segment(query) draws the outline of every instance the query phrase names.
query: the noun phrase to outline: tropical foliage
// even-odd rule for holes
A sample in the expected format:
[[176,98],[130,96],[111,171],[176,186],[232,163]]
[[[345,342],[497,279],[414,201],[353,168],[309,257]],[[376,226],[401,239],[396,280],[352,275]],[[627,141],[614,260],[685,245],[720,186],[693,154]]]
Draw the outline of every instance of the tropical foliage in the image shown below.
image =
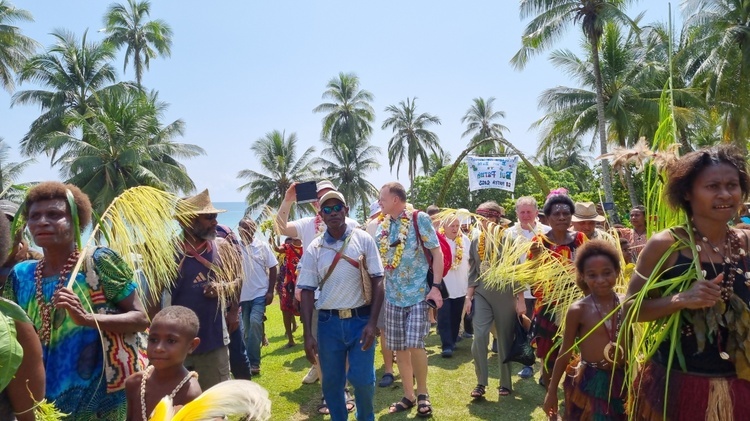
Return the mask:
[[[530,57],[541,52],[552,45],[570,25],[580,24],[583,33],[589,44],[591,52],[591,63],[595,80],[597,120],[597,131],[601,155],[605,155],[608,150],[606,136],[603,86],[599,52],[600,43],[606,21],[631,25],[633,23],[623,10],[629,0],[522,0],[520,4],[521,18],[533,17],[525,29],[522,38],[522,47],[510,62],[517,68],[522,69],[527,63]],[[606,202],[613,202],[612,181],[608,160],[604,159],[602,163],[602,181]]]
[[149,186],[172,192],[191,192],[196,187],[178,158],[191,158],[205,153],[203,149],[195,145],[177,143],[172,139],[183,134],[184,122],[180,120],[164,125],[160,121],[168,105],[158,100],[156,92],[148,95],[139,91],[122,91],[112,90],[98,94],[98,106],[82,114],[75,110],[67,114],[63,120],[64,126],[78,129],[73,134],[54,132],[44,137],[49,148],[62,152],[52,165],[59,165],[61,174],[68,182],[78,186],[90,197],[96,211],[102,212],[116,197],[129,188],[139,186]]
[[[504,132],[510,131],[507,127],[494,121],[505,118],[505,113],[502,111],[495,111],[493,107],[495,98],[491,97],[486,100],[481,97],[473,99],[473,103],[462,118],[461,122],[467,125],[466,131],[462,134],[462,138],[466,137],[470,137],[470,142],[469,146],[473,145],[487,138],[504,139]],[[501,142],[494,142],[480,145],[473,151],[478,155],[494,155],[504,153],[505,148]]]
[[15,87],[13,78],[13,74],[21,69],[27,58],[33,54],[36,48],[37,44],[34,40],[22,34],[19,28],[12,24],[21,21],[33,21],[31,14],[27,11],[15,7],[6,0],[0,0],[0,84],[7,92],[13,92]]
[[439,154],[443,152],[440,145],[438,136],[426,127],[441,123],[439,118],[428,113],[418,114],[416,110],[416,97],[412,99],[408,98],[404,101],[400,101],[398,105],[389,105],[385,110],[389,115],[382,124],[382,129],[392,128],[393,135],[388,144],[388,156],[391,172],[395,163],[397,175],[403,162],[406,161],[410,185],[414,180],[417,174],[418,161],[423,168],[428,168],[429,154],[434,153]]
[[[44,86],[50,90],[38,89],[19,91],[12,97],[12,105],[39,105],[43,113],[31,125],[28,132],[21,141],[21,151],[29,157],[43,152],[49,154],[53,162],[58,149],[47,145],[45,136],[53,132],[71,133],[72,127],[66,126],[63,120],[70,113],[84,115],[97,104],[97,95],[107,89],[116,89],[113,85],[116,81],[116,73],[111,63],[115,56],[114,49],[107,43],[88,42],[86,32],[80,41],[73,33],[63,30],[56,30],[51,34],[57,42],[44,53],[31,57],[22,68],[18,78],[20,83],[31,82]],[[123,85],[116,87],[124,90]]]
[[17,162],[10,162],[10,155],[11,147],[0,137],[0,193],[0,199],[7,199],[16,202],[20,201],[20,196],[24,193],[23,186],[16,186],[15,183],[20,179],[21,175],[26,168],[34,162],[33,158]]
[[171,56],[172,31],[169,25],[163,20],[144,21],[150,14],[150,2],[146,0],[141,1],[135,0],[128,0],[127,5],[117,4],[111,4],[104,18],[105,31],[108,35],[106,41],[118,48],[125,47],[123,71],[127,69],[130,60],[132,60],[137,85],[141,87],[144,68],[149,70],[150,60],[160,55],[167,57]]
[[247,215],[268,206],[272,208],[278,208],[283,200],[285,193],[294,181],[307,181],[314,178],[312,163],[314,147],[307,148],[297,159],[297,135],[292,133],[288,136],[282,131],[274,130],[254,142],[250,148],[260,163],[260,171],[249,169],[242,170],[237,174],[238,178],[248,180],[248,182],[239,187],[238,191],[248,190],[246,201],[248,205]]

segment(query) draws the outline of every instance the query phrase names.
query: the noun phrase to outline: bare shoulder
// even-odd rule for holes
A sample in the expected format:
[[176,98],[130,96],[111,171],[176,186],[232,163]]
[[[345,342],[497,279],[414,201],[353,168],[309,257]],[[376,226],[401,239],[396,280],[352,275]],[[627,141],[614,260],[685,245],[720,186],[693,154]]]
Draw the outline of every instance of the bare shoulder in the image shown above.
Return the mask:
[[570,318],[570,317],[579,318],[590,304],[590,295],[576,301],[570,305],[567,313],[567,317]]
[[188,402],[193,400],[202,394],[202,390],[198,381],[197,377],[192,377],[188,383],[186,390],[186,398]]

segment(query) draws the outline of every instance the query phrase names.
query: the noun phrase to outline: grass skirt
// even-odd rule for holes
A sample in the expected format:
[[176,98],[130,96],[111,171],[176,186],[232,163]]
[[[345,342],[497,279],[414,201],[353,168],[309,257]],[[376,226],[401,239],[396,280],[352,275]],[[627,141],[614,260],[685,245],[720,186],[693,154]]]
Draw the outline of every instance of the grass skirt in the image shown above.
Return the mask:
[[[634,384],[632,392],[636,396],[631,405],[632,419],[648,421],[660,421],[664,420],[675,421],[710,420],[711,421],[746,420],[750,419],[750,382],[733,377],[714,377],[686,373],[678,369],[672,369],[667,380],[667,368],[651,360],[643,366]],[[669,381],[668,392],[665,404],[665,384]],[[666,403],[666,418],[663,417]]]
[[548,372],[552,371],[559,352],[559,346],[556,347],[554,340],[558,330],[558,326],[554,321],[554,310],[546,306],[538,308],[534,316],[533,329],[534,334],[532,344],[536,349],[536,355],[546,367]]
[[591,420],[595,421],[628,420],[625,411],[625,400],[627,396],[627,392],[623,390],[624,380],[624,370],[620,368],[613,370],[608,370],[592,367],[584,363],[578,363],[577,357],[569,366],[563,384],[565,395],[565,420]]

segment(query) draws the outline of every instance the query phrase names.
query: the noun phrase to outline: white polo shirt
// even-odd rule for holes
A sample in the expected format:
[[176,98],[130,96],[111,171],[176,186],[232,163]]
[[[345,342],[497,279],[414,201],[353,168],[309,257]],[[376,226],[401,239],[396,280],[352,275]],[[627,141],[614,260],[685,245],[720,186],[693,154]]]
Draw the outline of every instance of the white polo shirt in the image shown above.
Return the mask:
[[[372,237],[364,231],[358,228],[347,228],[345,235],[339,240],[333,239],[327,232],[313,240],[302,256],[297,284],[300,289],[307,290],[317,290],[321,281],[326,275],[337,252],[343,245],[345,238],[352,236],[343,253],[354,260],[358,260],[360,255],[364,255],[369,274],[373,277],[383,276],[384,272],[377,245]],[[351,309],[365,305],[360,271],[345,259],[341,258],[324,284],[316,304],[316,309]]]

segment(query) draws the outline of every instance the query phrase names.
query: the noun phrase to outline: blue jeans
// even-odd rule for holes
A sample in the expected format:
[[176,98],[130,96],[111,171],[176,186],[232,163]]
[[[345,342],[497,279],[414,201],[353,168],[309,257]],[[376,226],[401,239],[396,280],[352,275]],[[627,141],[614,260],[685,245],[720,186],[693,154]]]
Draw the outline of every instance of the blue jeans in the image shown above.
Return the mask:
[[240,303],[242,314],[242,323],[244,330],[244,339],[246,351],[251,366],[260,367],[261,357],[261,347],[263,335],[263,319],[265,311],[265,296],[261,296],[250,301],[245,301]]
[[[373,402],[375,389],[375,371],[374,367],[375,341],[368,350],[362,351],[360,341],[361,334],[369,320],[369,316],[358,316],[354,315],[350,318],[340,319],[337,314],[330,314],[320,311],[318,319],[318,351],[323,381],[322,386],[323,394],[329,409],[332,421],[344,421],[348,419],[344,391],[346,385],[347,377],[354,389],[356,408],[356,420],[361,421],[371,421],[375,419],[374,415]],[[346,374],[346,365],[348,359],[349,365],[349,370]]]
[[251,380],[252,376],[250,370],[250,365],[243,340],[243,330],[241,322],[239,328],[230,334],[230,342],[228,346],[229,350],[230,368],[232,374],[235,379]]
[[457,337],[459,332],[465,297],[460,297],[456,298],[443,299],[443,304],[437,312],[437,329],[441,340],[442,350],[454,350]]

